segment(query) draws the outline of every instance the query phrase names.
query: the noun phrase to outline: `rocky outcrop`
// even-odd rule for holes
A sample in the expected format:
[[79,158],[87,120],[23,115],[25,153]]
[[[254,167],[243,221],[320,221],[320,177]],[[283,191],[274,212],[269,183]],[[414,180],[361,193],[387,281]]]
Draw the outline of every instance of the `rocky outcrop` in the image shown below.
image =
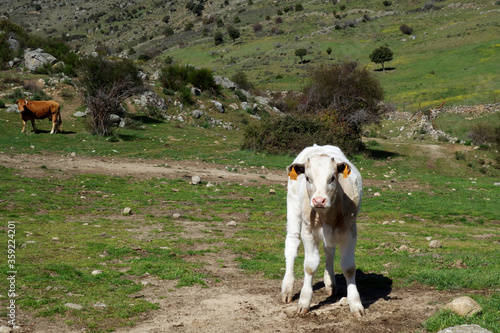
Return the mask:
[[45,52],[41,48],[34,50],[26,50],[24,54],[24,63],[26,67],[31,71],[35,71],[37,68],[42,67],[46,64],[50,64],[51,65],[57,62],[57,59],[53,56]]

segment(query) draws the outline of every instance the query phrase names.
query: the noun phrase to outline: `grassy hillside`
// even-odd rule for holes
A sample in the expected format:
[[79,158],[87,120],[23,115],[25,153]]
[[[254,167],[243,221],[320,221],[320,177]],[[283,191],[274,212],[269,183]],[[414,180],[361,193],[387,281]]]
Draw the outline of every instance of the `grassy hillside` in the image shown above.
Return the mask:
[[[216,74],[230,77],[239,71],[245,71],[253,83],[261,90],[289,90],[303,87],[310,67],[338,59],[356,60],[374,70],[381,81],[386,92],[386,100],[393,103],[400,109],[410,111],[438,106],[444,101],[449,105],[492,103],[500,98],[498,63],[500,59],[500,38],[498,34],[498,18],[500,7],[497,2],[482,0],[472,3],[464,1],[394,1],[387,7],[380,0],[342,2],[338,4],[322,1],[301,2],[303,10],[296,10],[296,1],[218,1],[206,2],[202,15],[197,16],[186,8],[186,2],[130,1],[125,4],[116,4],[106,1],[75,2],[62,6],[55,1],[46,1],[37,12],[30,1],[18,0],[3,5],[11,19],[37,34],[60,38],[69,42],[77,49],[87,52],[97,48],[106,50],[110,55],[133,49],[136,53],[132,57],[147,55],[154,59],[147,64],[153,65],[171,56],[176,62],[212,68]],[[385,72],[378,71],[380,66],[370,62],[368,55],[377,47],[387,44],[394,53],[394,60],[386,64],[389,69]],[[233,42],[226,32],[229,25],[238,29],[242,35]],[[307,48],[306,63],[300,63],[294,52],[299,48]],[[216,46],[213,37],[216,30],[224,33],[224,43]],[[404,35],[399,28],[403,23],[414,29],[412,35]],[[162,34],[168,26],[175,32],[168,37]],[[333,50],[329,56],[326,51],[329,47]],[[217,19],[223,21],[218,28]]]

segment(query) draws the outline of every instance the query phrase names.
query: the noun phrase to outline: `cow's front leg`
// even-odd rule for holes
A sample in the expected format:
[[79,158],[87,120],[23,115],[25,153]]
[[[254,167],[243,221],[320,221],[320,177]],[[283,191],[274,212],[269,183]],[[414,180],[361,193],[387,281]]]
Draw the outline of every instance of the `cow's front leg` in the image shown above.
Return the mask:
[[285,242],[286,271],[282,282],[281,295],[282,301],[285,303],[290,303],[293,297],[294,277],[294,262],[297,256],[300,243],[300,232],[301,228],[300,207],[289,204],[287,208],[287,234]]
[[303,226],[301,235],[304,246],[305,257],[304,262],[304,281],[299,300],[297,312],[300,314],[304,314],[309,311],[314,289],[312,287],[314,275],[318,268],[320,260],[319,245],[319,234],[317,229],[311,229]]
[[24,119],[23,122],[22,133],[25,133],[26,129],[26,122]]
[[334,272],[334,266],[335,246],[330,246],[324,245],[325,259],[325,266],[324,277],[325,291],[327,295],[331,296],[337,292],[336,284]]
[[347,298],[351,313],[356,317],[361,317],[364,313],[364,308],[361,302],[359,293],[356,286],[355,275],[356,275],[355,260],[355,254],[356,236],[347,235],[346,239],[340,247],[341,261],[341,268],[344,275],[346,279],[347,287]]
[[52,129],[50,133],[50,134],[54,134],[55,132],[55,128],[56,124],[54,121],[52,124]]
[[334,261],[336,246],[333,240],[332,235],[333,231],[331,226],[324,224],[323,227],[323,240],[325,256],[325,266],[324,277],[325,291],[327,295],[331,296],[337,292],[334,271]]

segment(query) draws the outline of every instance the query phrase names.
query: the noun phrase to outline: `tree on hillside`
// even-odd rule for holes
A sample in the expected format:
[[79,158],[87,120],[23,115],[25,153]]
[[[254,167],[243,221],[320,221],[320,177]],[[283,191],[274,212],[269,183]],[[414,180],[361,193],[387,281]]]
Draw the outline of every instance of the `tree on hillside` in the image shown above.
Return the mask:
[[284,101],[275,104],[287,106],[280,111],[285,112],[285,116],[273,118],[265,124],[261,124],[257,127],[249,126],[246,131],[243,147],[277,153],[290,152],[297,152],[314,143],[320,144],[335,144],[347,152],[354,152],[362,149],[361,131],[362,126],[379,121],[387,108],[382,105],[383,91],[379,82],[365,67],[361,67],[355,62],[339,62],[332,65],[322,66],[312,69],[310,73],[311,83],[303,90],[302,94],[287,94]]
[[299,57],[302,63],[303,60],[303,57],[307,55],[307,50],[303,48],[299,48],[301,49],[296,49],[295,51],[295,55]]
[[235,42],[235,40],[241,36],[240,31],[238,29],[231,26],[229,26],[227,30],[228,33],[231,39]]
[[329,61],[330,60],[330,56],[332,52],[332,48],[330,47],[328,47],[326,51],[329,57]]
[[387,45],[386,46],[382,46],[374,50],[369,56],[370,60],[375,63],[383,65],[382,66],[382,70],[385,71],[385,65],[384,67],[385,62],[387,62],[393,60],[393,53]]
[[101,136],[111,135],[111,114],[118,114],[123,113],[122,104],[125,99],[144,90],[145,89],[142,81],[138,75],[139,70],[131,60],[123,59],[115,62],[99,56],[95,57],[90,56],[82,60],[79,70],[79,76],[78,87],[81,92],[83,97],[90,112],[88,127],[91,133]]
[[219,45],[224,43],[223,36],[222,32],[218,31],[216,33],[215,31],[214,37],[214,41],[215,45]]

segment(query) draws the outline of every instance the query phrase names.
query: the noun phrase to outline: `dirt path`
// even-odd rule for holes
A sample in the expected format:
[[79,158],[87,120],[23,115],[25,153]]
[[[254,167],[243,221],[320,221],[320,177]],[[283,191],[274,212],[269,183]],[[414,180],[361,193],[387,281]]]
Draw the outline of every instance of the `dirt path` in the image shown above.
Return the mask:
[[[295,314],[300,281],[295,281],[297,294],[292,304],[282,304],[279,298],[281,280],[268,280],[259,276],[250,276],[237,267],[234,254],[224,249],[213,254],[207,253],[204,259],[206,270],[221,281],[204,288],[199,286],[175,288],[175,282],[160,280],[149,275],[140,279],[149,283],[137,296],[159,304],[160,308],[147,314],[144,319],[132,328],[120,328],[116,332],[142,333],[181,332],[344,332],[424,332],[421,323],[457,295],[453,292],[437,291],[425,286],[418,286],[407,289],[393,289],[391,280],[381,275],[371,274],[358,274],[358,284],[367,313],[362,319],[355,319],[350,315],[348,306],[343,304],[342,298],[346,294],[344,278],[337,274],[340,295],[328,298],[323,292],[321,282],[317,283],[310,313],[301,317]],[[232,181],[239,182],[252,181],[256,184],[268,184],[285,183],[286,174],[262,169],[241,168],[239,173],[227,171],[224,166],[190,161],[173,162],[142,160],[132,160],[53,155],[12,155],[4,152],[0,157],[0,165],[17,169],[21,175],[46,177],[48,169],[63,178],[86,173],[144,178],[163,177],[169,178],[199,176],[205,181]],[[21,332],[82,332],[64,324],[64,318],[53,319],[35,318]],[[371,287],[374,278],[379,288]],[[221,267],[221,257],[225,264]],[[29,317],[29,313],[22,316]]]

